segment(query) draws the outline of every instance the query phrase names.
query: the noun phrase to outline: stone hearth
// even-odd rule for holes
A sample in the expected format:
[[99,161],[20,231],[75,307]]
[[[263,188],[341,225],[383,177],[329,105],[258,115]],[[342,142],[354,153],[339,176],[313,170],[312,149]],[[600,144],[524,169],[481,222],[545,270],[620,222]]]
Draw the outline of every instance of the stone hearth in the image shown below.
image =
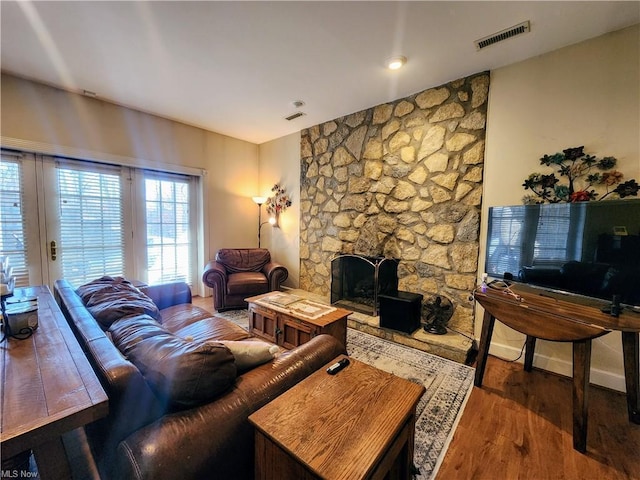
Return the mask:
[[[347,318],[348,327],[382,338],[442,357],[459,363],[468,364],[474,353],[474,342],[465,336],[450,331],[445,335],[438,335],[428,334],[421,328],[411,335],[406,334],[402,332],[380,327],[379,316],[370,316],[356,311]],[[330,305],[329,297],[298,289],[285,289],[289,293],[324,304]]]

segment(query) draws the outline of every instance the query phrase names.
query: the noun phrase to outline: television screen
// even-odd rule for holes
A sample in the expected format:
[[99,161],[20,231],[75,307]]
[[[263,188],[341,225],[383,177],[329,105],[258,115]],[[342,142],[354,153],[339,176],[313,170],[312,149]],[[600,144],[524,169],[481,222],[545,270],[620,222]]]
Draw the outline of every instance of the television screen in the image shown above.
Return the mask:
[[489,213],[485,271],[490,277],[509,279],[539,287],[611,301],[614,295],[619,295],[621,303],[636,306],[640,305],[640,199],[490,207]]

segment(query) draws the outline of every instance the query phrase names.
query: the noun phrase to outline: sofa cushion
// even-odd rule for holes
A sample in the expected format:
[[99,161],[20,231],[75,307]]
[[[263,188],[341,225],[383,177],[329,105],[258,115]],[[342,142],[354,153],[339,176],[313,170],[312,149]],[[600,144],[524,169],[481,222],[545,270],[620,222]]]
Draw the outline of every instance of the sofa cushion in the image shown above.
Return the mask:
[[260,271],[266,264],[270,262],[270,252],[266,249],[259,249],[252,248],[248,249],[220,249],[216,255],[216,261],[225,266],[226,270],[230,273],[254,271]]
[[218,317],[210,317],[186,326],[177,330],[173,333],[178,336],[185,339],[189,338],[198,342],[227,340],[236,341],[250,338],[249,333],[242,327],[228,320]]
[[126,316],[146,314],[161,322],[161,315],[155,303],[130,282],[122,277],[113,277],[105,276],[79,287],[76,291],[89,311],[105,331],[115,321]]
[[280,349],[274,344],[251,338],[249,334],[245,329],[230,321],[219,317],[212,317],[189,325],[175,332],[176,335],[188,341],[200,342],[211,341],[218,341],[229,349],[234,356],[237,370],[244,371],[271,360]]
[[132,317],[125,317],[113,323],[109,329],[114,343],[118,348],[140,371],[156,394],[174,409],[189,408],[209,401],[232,386],[237,374],[234,357],[230,350],[218,342],[212,341],[199,342],[186,340],[167,331],[164,327],[146,314]]
[[161,310],[160,313],[162,317],[162,324],[169,332],[174,332],[184,327],[201,321],[212,316],[212,314],[204,309],[190,303],[185,304],[175,305]]

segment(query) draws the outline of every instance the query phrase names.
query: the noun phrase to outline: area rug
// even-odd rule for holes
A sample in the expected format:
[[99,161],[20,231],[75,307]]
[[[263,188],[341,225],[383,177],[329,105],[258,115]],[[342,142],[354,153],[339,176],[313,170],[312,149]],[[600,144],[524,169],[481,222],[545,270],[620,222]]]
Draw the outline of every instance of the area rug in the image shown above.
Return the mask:
[[419,471],[416,479],[429,480],[434,478],[443,459],[467,400],[473,387],[474,369],[456,362],[349,328],[347,334],[347,351],[351,357],[380,369],[425,386],[426,391],[417,405],[414,462]]
[[[425,386],[426,392],[417,404],[414,463],[420,473],[415,477],[420,480],[434,480],[473,387],[474,369],[470,367],[406,346],[385,340],[348,327],[347,334],[347,351],[351,357],[380,369]],[[246,309],[215,314],[248,329],[248,317]]]
[[240,326],[246,330],[248,330],[248,310],[244,309],[245,310],[231,310],[222,312],[218,312],[214,314],[214,315],[228,320]]

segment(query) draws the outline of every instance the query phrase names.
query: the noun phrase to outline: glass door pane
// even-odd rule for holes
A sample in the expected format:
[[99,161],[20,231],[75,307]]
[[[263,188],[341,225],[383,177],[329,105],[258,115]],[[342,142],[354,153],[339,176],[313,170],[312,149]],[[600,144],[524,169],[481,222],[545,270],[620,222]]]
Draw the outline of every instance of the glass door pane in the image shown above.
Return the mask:
[[188,178],[148,173],[145,177],[146,249],[147,253],[147,279],[150,284],[156,284],[180,280],[191,284],[191,270],[190,213],[190,182]]
[[47,168],[55,182],[55,194],[50,196],[47,214],[47,237],[49,269],[52,278],[64,278],[76,287],[105,275],[114,276],[126,276],[125,259],[123,202],[123,181],[120,167],[109,167],[86,162],[76,162],[60,160],[55,162],[55,168]]
[[0,256],[8,256],[12,274],[15,278],[15,285],[19,287],[42,284],[42,273],[40,257],[39,229],[37,201],[35,197],[36,187],[35,162],[33,155],[2,151],[0,162]]

